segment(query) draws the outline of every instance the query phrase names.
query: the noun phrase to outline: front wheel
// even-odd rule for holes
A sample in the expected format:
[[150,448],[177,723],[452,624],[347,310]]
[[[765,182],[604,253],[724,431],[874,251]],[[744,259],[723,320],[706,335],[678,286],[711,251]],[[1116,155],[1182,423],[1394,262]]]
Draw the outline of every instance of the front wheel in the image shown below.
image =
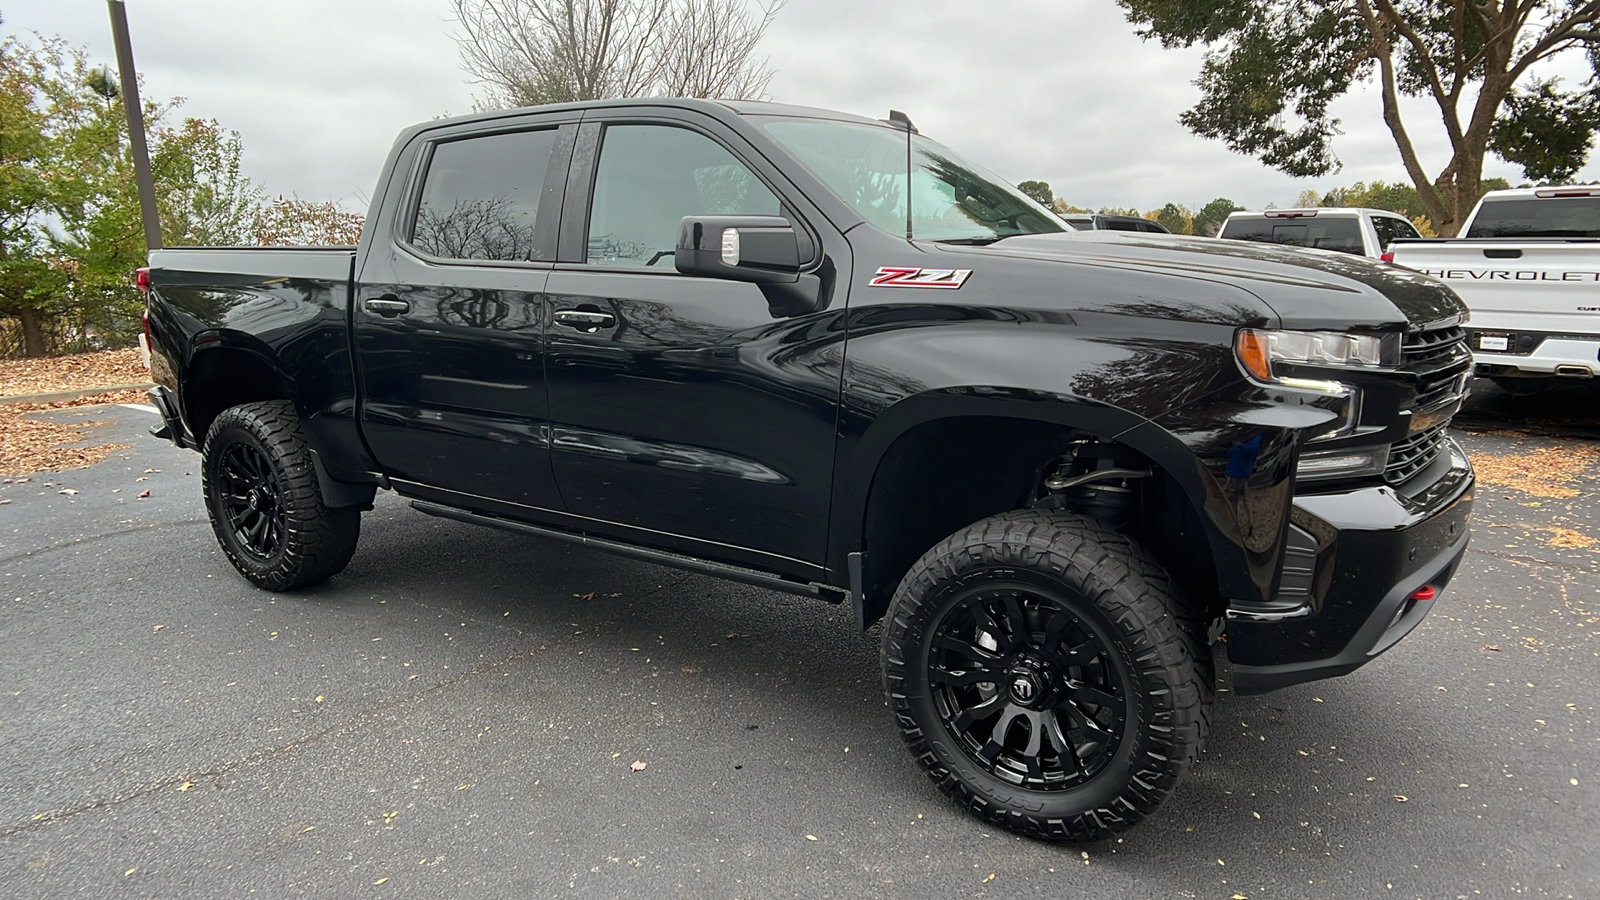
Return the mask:
[[309,448],[296,410],[289,401],[266,401],[235,406],[220,413],[209,428],[203,445],[202,484],[210,522],[222,548],[236,569],[250,581],[272,591],[285,591],[317,583],[341,571],[353,556],[359,536],[360,511],[353,508],[327,508],[322,501]]
[[1192,766],[1203,743],[1213,695],[1212,670],[1197,618],[1176,595],[1165,573],[1142,548],[1092,519],[1061,513],[1018,511],[983,520],[941,542],[916,562],[898,587],[885,630],[882,650],[886,690],[903,736],[921,765],[942,790],[982,819],[1021,834],[1053,840],[1090,841],[1128,828],[1154,810]]

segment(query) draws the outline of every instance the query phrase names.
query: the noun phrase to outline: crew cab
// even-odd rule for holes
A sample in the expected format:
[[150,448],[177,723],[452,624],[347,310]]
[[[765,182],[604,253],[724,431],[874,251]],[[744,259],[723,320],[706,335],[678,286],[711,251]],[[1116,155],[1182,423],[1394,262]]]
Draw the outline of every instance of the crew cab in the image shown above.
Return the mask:
[[1600,368],[1600,186],[1573,186],[1495,191],[1484,195],[1464,224],[1461,239],[1405,240],[1392,246],[1392,261],[1451,283],[1472,311],[1469,339],[1478,373],[1514,395],[1532,394],[1575,379],[1595,389]]
[[894,114],[886,121],[778,104],[635,99],[540,107],[433,121],[403,131],[388,158],[356,248],[156,250],[142,278],[160,435],[200,452],[204,501],[221,548],[242,576],[268,590],[294,590],[338,574],[357,551],[361,515],[384,488],[429,515],[563,541],[850,606],[863,632],[880,622],[886,702],[913,755],[942,789],[985,821],[1029,835],[1082,842],[1124,829],[1150,813],[1196,763],[1210,717],[1218,637],[1238,691],[1261,691],[1356,670],[1419,624],[1455,572],[1467,544],[1473,472],[1447,431],[1470,368],[1459,299],[1440,281],[1372,261],[1271,246],[1156,234],[1070,230],[1055,215]]
[[1382,257],[1387,247],[1395,240],[1421,237],[1414,225],[1402,215],[1384,210],[1350,207],[1323,207],[1299,209],[1274,209],[1258,212],[1231,212],[1218,234],[1218,238],[1280,244],[1336,251],[1374,258]]

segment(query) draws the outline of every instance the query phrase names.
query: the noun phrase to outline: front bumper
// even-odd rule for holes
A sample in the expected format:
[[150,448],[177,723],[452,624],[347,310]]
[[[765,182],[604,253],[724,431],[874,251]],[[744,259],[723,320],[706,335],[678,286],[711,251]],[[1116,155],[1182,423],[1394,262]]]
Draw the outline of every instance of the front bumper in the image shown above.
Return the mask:
[[[1318,543],[1307,555],[1314,559],[1311,596],[1301,610],[1268,614],[1229,610],[1226,641],[1234,690],[1240,694],[1259,693],[1308,681],[1348,674],[1391,647],[1421,622],[1460,564],[1468,543],[1473,474],[1463,450],[1452,440],[1435,465],[1400,487],[1379,486],[1336,494],[1312,494],[1295,498],[1294,524]],[[1431,598],[1416,597],[1425,586],[1433,588]]]

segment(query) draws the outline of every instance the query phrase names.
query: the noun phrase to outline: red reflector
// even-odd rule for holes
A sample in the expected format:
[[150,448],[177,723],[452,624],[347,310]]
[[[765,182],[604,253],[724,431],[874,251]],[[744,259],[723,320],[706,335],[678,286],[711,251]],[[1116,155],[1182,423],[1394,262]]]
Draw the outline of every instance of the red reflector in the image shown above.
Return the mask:
[[1437,596],[1437,592],[1432,585],[1424,585],[1410,595],[1410,599],[1414,601],[1419,601],[1432,600]]

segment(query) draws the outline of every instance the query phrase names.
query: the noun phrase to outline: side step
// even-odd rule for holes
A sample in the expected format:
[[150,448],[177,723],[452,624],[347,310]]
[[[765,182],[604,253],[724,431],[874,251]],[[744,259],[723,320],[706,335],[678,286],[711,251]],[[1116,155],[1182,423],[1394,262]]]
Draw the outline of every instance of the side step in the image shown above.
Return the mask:
[[750,569],[709,561],[665,551],[637,547],[601,538],[539,526],[498,517],[484,515],[421,500],[411,500],[410,505],[419,512],[438,517],[520,533],[551,538],[624,556],[764,588],[823,600],[834,604],[846,602],[851,596],[849,592],[824,584],[798,582]]

